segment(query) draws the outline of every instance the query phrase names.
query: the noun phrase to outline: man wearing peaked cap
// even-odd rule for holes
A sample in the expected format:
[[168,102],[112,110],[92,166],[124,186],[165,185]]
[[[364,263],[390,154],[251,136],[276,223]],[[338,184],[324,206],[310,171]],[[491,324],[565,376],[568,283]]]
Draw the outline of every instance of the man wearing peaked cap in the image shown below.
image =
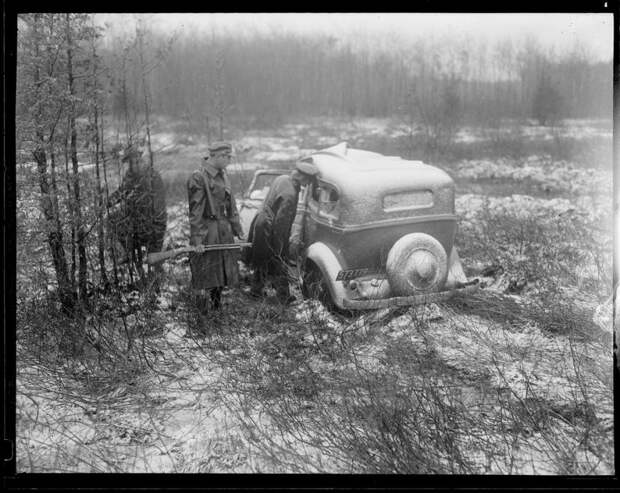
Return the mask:
[[254,276],[251,294],[259,297],[267,280],[271,279],[279,299],[286,304],[295,300],[290,292],[287,266],[289,257],[289,239],[293,222],[296,214],[299,195],[301,187],[309,184],[319,172],[316,166],[307,162],[299,161],[290,175],[283,175],[276,178],[272,184],[259,211],[251,224],[248,241],[252,241],[252,248],[249,255],[249,261],[254,269]]
[[[165,187],[160,173],[142,161],[142,150],[134,144],[129,144],[124,150],[121,161],[128,162],[129,166],[119,188],[108,198],[108,204],[111,208],[120,202],[124,206],[110,214],[108,226],[116,245],[116,250],[120,254],[119,263],[129,262],[130,269],[135,267],[142,274],[142,247],[146,247],[147,253],[154,253],[162,250],[166,228],[167,218],[165,191]],[[149,269],[149,275],[148,280],[157,292],[163,274],[163,268],[160,264]]]
[[[233,243],[235,236],[243,240],[243,233],[234,196],[229,178],[225,171],[230,162],[233,146],[227,142],[215,142],[209,146],[209,157],[203,159],[201,169],[194,171],[187,182],[189,209],[190,235],[190,244],[194,246]],[[221,306],[221,294],[224,286],[238,286],[239,278],[237,259],[240,253],[231,251],[211,251],[202,253],[194,253],[190,255],[191,285],[198,311],[198,332],[205,333],[207,320],[206,315],[211,309],[218,310]]]

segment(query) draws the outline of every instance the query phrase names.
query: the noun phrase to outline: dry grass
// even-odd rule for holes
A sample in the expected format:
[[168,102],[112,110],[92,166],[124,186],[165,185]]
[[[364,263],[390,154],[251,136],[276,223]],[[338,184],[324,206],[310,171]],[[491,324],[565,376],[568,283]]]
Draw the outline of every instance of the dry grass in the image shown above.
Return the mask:
[[[190,268],[182,258],[168,264],[160,304],[153,304],[151,293],[123,289],[109,294],[93,290],[91,311],[70,319],[61,313],[48,286],[53,283],[49,265],[36,247],[35,216],[24,214],[17,239],[26,247],[20,260],[17,313],[17,469],[26,472],[290,472],[514,474],[613,474],[611,317],[598,317],[610,309],[602,302],[611,295],[611,244],[603,220],[581,212],[517,214],[511,208],[486,206],[463,212],[458,239],[459,252],[469,275],[480,275],[491,265],[502,267],[483,279],[488,286],[476,295],[442,304],[346,316],[329,313],[317,302],[308,300],[284,307],[268,299],[255,301],[238,290],[225,293],[224,314],[212,320],[210,334],[204,339],[183,337],[192,310],[187,295]],[[168,186],[179,203],[169,221],[181,230],[168,232],[171,243],[186,241],[184,178],[179,174]]]
[[[230,369],[222,393],[237,412],[256,448],[279,465],[277,471],[307,471],[365,473],[394,473],[605,474],[614,468],[611,441],[613,404],[611,397],[610,357],[603,358],[608,342],[592,337],[587,343],[572,337],[547,336],[530,319],[529,324],[492,323],[479,316],[463,315],[457,307],[451,306],[412,309],[403,314],[389,314],[381,321],[355,320],[356,330],[324,330],[328,337],[322,338],[320,318],[305,326],[289,325],[273,335],[268,350],[249,345],[240,350],[244,354],[261,354],[260,358],[228,356],[223,366]],[[558,384],[565,392],[559,396]],[[503,306],[509,311],[511,301]],[[529,318],[526,312],[519,321]]]

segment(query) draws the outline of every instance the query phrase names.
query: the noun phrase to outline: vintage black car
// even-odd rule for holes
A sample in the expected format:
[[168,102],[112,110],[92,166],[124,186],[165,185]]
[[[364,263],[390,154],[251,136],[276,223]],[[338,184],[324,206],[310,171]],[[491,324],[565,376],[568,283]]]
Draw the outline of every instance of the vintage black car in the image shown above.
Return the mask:
[[295,224],[303,246],[300,259],[304,292],[338,308],[350,310],[376,308],[397,305],[409,305],[449,298],[457,292],[472,292],[478,287],[475,281],[467,282],[454,242],[457,231],[457,218],[454,205],[455,185],[449,175],[438,168],[423,163],[351,148],[343,143],[314,153],[305,159],[319,167],[318,181],[303,198]]
[[[478,288],[476,281],[468,282],[454,244],[457,226],[454,202],[455,186],[450,176],[439,168],[422,163],[348,147],[345,142],[302,158],[318,166],[319,172],[316,183],[302,191],[291,236],[292,244],[300,244],[297,254],[299,277],[305,295],[321,299],[326,305],[343,310],[376,309],[390,306],[409,305],[446,299],[458,292],[470,293]],[[249,223],[260,203],[249,204],[250,191],[240,212],[246,210],[244,221]],[[284,170],[269,170],[271,180]],[[261,175],[257,173],[252,190]]]

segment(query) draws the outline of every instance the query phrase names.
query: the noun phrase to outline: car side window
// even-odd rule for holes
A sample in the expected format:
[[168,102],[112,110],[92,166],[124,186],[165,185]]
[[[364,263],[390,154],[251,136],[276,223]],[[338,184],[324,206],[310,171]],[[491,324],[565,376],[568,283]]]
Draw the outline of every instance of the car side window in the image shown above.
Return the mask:
[[319,201],[323,204],[330,205],[336,203],[338,200],[338,192],[334,189],[326,187],[321,189]]
[[325,183],[321,183],[316,195],[319,203],[319,215],[335,219],[338,217],[339,213],[338,207],[339,195],[338,190],[332,185]]
[[320,186],[316,183],[312,185],[311,195],[311,199],[316,202],[319,202],[321,190]]

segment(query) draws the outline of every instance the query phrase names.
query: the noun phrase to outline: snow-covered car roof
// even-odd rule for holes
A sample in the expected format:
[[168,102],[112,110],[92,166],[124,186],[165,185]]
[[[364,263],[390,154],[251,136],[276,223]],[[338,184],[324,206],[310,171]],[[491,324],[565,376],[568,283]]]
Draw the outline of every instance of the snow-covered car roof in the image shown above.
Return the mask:
[[364,195],[377,196],[382,195],[387,192],[415,188],[425,188],[434,189],[451,186],[453,182],[449,175],[438,168],[425,164],[421,161],[405,160],[397,156],[388,156],[373,152],[350,148],[344,142],[337,145],[314,153],[303,159],[313,162],[319,169],[320,178],[337,186],[343,195],[352,196]]

